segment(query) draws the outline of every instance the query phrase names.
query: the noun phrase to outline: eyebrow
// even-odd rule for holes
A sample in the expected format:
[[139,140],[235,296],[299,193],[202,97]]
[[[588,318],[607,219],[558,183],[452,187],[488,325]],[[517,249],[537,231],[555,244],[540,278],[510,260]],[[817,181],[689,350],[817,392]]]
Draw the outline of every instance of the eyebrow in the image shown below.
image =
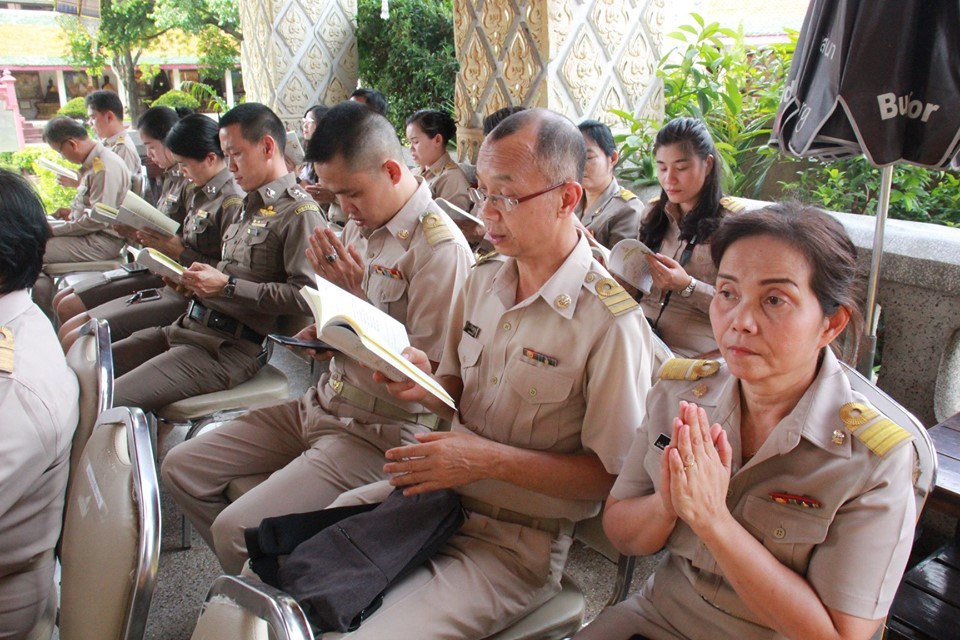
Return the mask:
[[[771,278],[762,280],[758,283],[762,285],[779,284],[789,284],[799,288],[799,285],[792,279],[784,277],[785,278]],[[734,282],[740,282],[737,278],[729,274],[718,273],[718,279],[721,278]]]

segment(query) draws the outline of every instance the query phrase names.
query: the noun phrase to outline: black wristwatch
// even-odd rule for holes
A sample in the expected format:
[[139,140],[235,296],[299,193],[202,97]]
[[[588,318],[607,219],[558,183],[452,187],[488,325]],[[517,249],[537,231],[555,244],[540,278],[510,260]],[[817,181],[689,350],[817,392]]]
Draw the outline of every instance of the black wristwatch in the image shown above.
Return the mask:
[[228,280],[221,293],[222,296],[226,298],[232,298],[235,292],[236,286],[236,280],[237,280],[235,276],[229,276]]

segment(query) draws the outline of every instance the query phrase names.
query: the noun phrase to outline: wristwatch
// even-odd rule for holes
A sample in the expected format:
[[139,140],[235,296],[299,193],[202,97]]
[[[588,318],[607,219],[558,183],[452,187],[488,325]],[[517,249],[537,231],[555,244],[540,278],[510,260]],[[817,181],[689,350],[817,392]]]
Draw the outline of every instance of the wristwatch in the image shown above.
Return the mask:
[[691,276],[690,282],[685,288],[679,291],[680,297],[686,298],[690,297],[695,289],[696,283],[696,279]]
[[226,298],[232,298],[235,292],[236,284],[236,280],[237,280],[235,276],[229,276],[228,280],[221,293],[222,296]]

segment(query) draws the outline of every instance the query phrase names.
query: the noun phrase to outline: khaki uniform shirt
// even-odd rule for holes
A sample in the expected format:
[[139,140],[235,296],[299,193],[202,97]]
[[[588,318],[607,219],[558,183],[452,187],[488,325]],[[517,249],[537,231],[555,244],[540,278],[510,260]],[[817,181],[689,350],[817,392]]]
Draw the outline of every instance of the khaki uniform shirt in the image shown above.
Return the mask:
[[[345,245],[353,244],[365,261],[363,287],[369,302],[405,325],[412,346],[425,352],[431,361],[439,363],[445,342],[445,330],[449,314],[474,262],[467,242],[457,227],[434,202],[427,183],[421,180],[418,189],[392,219],[376,230],[360,229],[351,221],[345,227],[342,238]],[[413,413],[421,413],[425,411],[419,404],[402,402],[388,394],[383,384],[373,382],[369,369],[363,368],[350,358],[335,356],[330,365],[331,375],[339,376],[368,393]],[[333,393],[327,384],[319,384],[319,391],[328,396]]]
[[591,205],[590,210],[585,210],[585,198],[578,207],[577,212],[583,225],[592,232],[595,239],[602,245],[608,248],[615,246],[620,240],[637,237],[643,212],[643,205],[636,195],[626,189],[622,189],[614,178],[600,197]]
[[161,213],[182,224],[186,214],[186,204],[187,197],[194,187],[192,183],[178,170],[174,168],[164,169],[162,188],[156,206]]
[[[717,269],[712,262],[710,243],[698,241],[693,250],[689,261],[684,267],[685,271],[696,280],[694,291],[687,299],[676,293],[672,294],[657,326],[661,336],[676,356],[691,357],[718,349],[709,317],[709,308],[715,292]],[[688,243],[680,240],[680,229],[677,221],[679,212],[674,204],[667,203],[669,225],[658,252],[679,261]],[[666,293],[655,287],[640,300],[644,313],[653,323],[658,317]],[[730,215],[730,211],[723,209],[722,216]],[[644,217],[654,208],[651,204]]]
[[202,262],[215,267],[221,259],[221,247],[225,231],[238,220],[243,210],[245,192],[238,186],[229,170],[225,168],[200,188],[192,188],[186,198],[186,208],[188,212],[181,226],[181,236],[185,247],[179,258],[181,264],[188,267],[195,262]]
[[310,315],[309,306],[299,293],[299,289],[314,282],[314,273],[305,255],[310,235],[316,227],[326,228],[317,203],[297,184],[292,172],[246,195],[240,218],[227,229],[223,237],[222,259],[216,268],[237,279],[234,297],[206,297],[202,302],[207,307],[239,320],[261,335],[276,332],[279,315],[291,314]]
[[[465,431],[520,448],[566,454],[592,452],[598,456],[609,473],[619,473],[627,450],[644,418],[644,399],[650,386],[653,362],[652,334],[637,305],[593,257],[587,239],[581,236],[574,250],[536,295],[517,303],[518,266],[515,260],[494,258],[476,266],[450,315],[446,345],[437,376],[454,376],[463,380],[463,390],[451,430]],[[459,487],[461,494],[535,517],[564,518],[575,521],[597,514],[600,502],[551,497],[491,478]]]
[[[610,495],[619,500],[655,493],[659,486],[661,450],[655,442],[668,443],[681,399],[704,407],[711,423],[718,422],[727,433],[733,452],[732,475],[726,503],[735,519],[780,561],[809,582],[826,606],[867,620],[884,617],[893,599],[912,546],[916,503],[912,483],[913,454],[908,437],[880,456],[849,432],[839,410],[847,403],[866,401],[852,390],[833,353],[827,348],[818,375],[791,413],[780,422],[748,464],[742,462],[740,432],[740,385],[724,365],[716,375],[693,381],[660,380],[649,396],[646,420]],[[666,544],[669,554],[637,599],[653,613],[645,619],[666,619],[675,629],[665,635],[641,628],[632,631],[653,637],[772,639],[783,637],[761,625],[726,580],[709,551],[683,521],[678,521]],[[775,501],[771,493],[798,495],[813,500],[813,507]]]
[[119,206],[129,189],[130,183],[130,172],[121,158],[98,142],[84,160],[80,169],[80,181],[75,198],[72,203],[69,221],[52,227],[52,236],[80,236],[98,232],[104,232],[117,235],[107,224],[91,219],[86,213],[94,204],[99,202],[115,208]]
[[[67,365],[55,333],[46,317],[31,300],[25,289],[0,296],[0,325],[9,336],[0,336],[0,488],[0,578],[22,571],[41,554],[52,551],[59,537],[61,527],[72,437],[77,424],[79,387],[74,373]],[[12,594],[4,594],[4,605],[11,605]]]
[[122,131],[104,140],[103,145],[118,155],[125,163],[132,177],[139,181],[140,173],[142,164],[140,156],[133,141],[130,136],[126,131]]
[[431,189],[434,198],[442,198],[469,212],[473,205],[468,193],[470,183],[462,169],[451,157],[446,151],[436,162],[426,169],[420,172]]

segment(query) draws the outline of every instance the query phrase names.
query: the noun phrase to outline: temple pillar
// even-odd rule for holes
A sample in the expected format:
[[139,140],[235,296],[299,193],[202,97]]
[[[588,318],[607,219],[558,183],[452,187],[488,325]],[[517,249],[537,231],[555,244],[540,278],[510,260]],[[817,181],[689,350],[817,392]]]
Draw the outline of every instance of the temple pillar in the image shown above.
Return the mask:
[[347,98],[357,84],[357,51],[354,27],[357,0],[239,0],[239,10],[244,37],[241,47],[241,65],[247,101],[263,103],[273,109],[289,128],[297,125],[307,107],[320,103],[331,105]]
[[621,119],[609,112],[612,108],[643,117],[663,118],[663,88],[655,73],[661,54],[665,0],[453,0],[456,53],[460,66],[454,91],[458,125],[458,151],[461,160],[474,161],[482,138],[482,120],[486,115],[507,106],[545,107],[564,114],[576,122],[593,117],[616,128]]

